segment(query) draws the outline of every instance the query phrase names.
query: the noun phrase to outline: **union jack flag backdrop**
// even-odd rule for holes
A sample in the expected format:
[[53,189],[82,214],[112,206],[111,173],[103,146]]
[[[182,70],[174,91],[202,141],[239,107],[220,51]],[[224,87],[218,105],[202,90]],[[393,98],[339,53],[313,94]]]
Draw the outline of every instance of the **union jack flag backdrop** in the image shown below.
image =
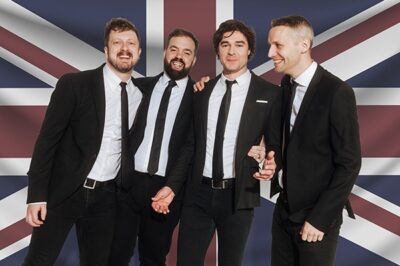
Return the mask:
[[[271,19],[286,15],[298,14],[307,17],[315,28],[315,42],[312,57],[327,69],[352,85],[357,99],[363,158],[361,172],[350,197],[356,214],[356,220],[348,219],[345,213],[337,251],[336,265],[400,265],[400,38],[400,0],[327,1],[311,0],[296,1],[288,0],[121,0],[114,1],[54,0],[31,1],[27,0],[0,0],[0,265],[20,265],[27,251],[31,229],[24,222],[27,179],[26,175],[35,141],[52,91],[59,77],[65,73],[94,68],[104,62],[103,45],[103,31],[105,23],[112,17],[123,16],[134,22],[140,30],[142,38],[142,56],[135,70],[135,76],[145,76],[154,75],[162,71],[162,57],[164,37],[175,27],[187,28],[197,35],[201,43],[198,59],[192,75],[196,79],[204,75],[214,76],[220,69],[212,49],[211,37],[216,28],[222,21],[232,18],[239,19],[254,27],[257,33],[257,54],[248,66],[257,74],[276,83],[281,78],[273,72],[273,64],[267,57],[266,37]],[[268,199],[269,183],[262,183],[263,205],[255,211],[255,219],[246,250],[244,266],[270,265],[271,217],[275,199]],[[72,231],[64,246],[56,265],[78,265],[78,256],[75,237]],[[207,265],[216,265],[217,248],[214,239],[207,256]],[[175,241],[168,259],[168,265],[175,265],[176,249]]]

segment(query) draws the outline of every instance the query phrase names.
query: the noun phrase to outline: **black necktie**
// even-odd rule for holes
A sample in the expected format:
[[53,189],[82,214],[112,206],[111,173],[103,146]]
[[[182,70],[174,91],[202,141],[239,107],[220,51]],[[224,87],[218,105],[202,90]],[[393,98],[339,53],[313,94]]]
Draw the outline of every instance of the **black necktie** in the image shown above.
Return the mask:
[[164,130],[167,111],[172,88],[177,85],[174,80],[170,80],[163,94],[157,115],[154,131],[154,134],[151,149],[149,161],[148,166],[148,173],[153,176],[158,170],[159,161],[162,141]]
[[[283,154],[285,162],[285,168],[287,164],[286,160],[287,158],[287,147],[290,140],[290,122],[292,111],[293,103],[296,91],[296,88],[298,84],[293,79],[291,82],[291,87],[290,85],[288,97],[289,99],[287,107],[285,116],[284,129],[284,137],[283,150]],[[284,188],[285,190],[286,188],[286,171],[284,171],[282,176],[282,180]]]
[[129,126],[128,111],[128,99],[126,87],[127,83],[126,82],[122,82],[120,83],[121,89],[121,167],[120,165],[121,169],[120,177],[117,181],[117,185],[122,188],[122,182],[127,180],[128,170],[128,162],[129,158],[128,153],[128,135],[129,129],[128,124]]
[[236,83],[236,80],[232,81],[226,80],[226,91],[224,96],[223,96],[219,112],[217,125],[216,130],[214,146],[213,155],[213,161],[212,176],[214,180],[219,180],[223,179],[224,174],[223,169],[223,144],[225,131],[231,100],[231,96],[232,94],[231,89],[233,84]]

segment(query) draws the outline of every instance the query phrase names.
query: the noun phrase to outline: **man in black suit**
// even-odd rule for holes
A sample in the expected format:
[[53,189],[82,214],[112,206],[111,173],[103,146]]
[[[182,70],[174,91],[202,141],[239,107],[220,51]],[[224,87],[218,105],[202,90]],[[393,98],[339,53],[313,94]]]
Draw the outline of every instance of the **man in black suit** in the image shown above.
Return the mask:
[[133,68],[137,62],[141,53],[139,35],[135,26],[128,20],[121,18],[109,20],[105,29],[105,48],[106,64],[96,69],[62,76],[58,82],[51,98],[41,130],[35,146],[28,175],[29,178],[26,221],[34,227],[28,253],[23,265],[53,265],[71,228],[75,223],[80,255],[80,265],[107,265],[114,230],[116,177],[119,183],[130,168],[123,154],[127,151],[127,138],[129,126],[133,124],[135,115],[142,98],[142,93],[133,83],[131,76]]
[[[247,156],[247,152],[253,145],[257,145],[264,135],[267,145],[266,150],[279,154],[279,127],[272,127],[279,124],[280,100],[280,89],[251,73],[247,68],[247,61],[255,54],[255,32],[240,21],[228,20],[220,25],[213,38],[215,51],[223,67],[223,73],[208,83],[202,92],[195,95],[193,103],[194,111],[194,123],[193,130],[186,133],[191,135],[177,163],[168,176],[166,186],[155,197],[153,207],[160,212],[167,212],[169,203],[180,190],[187,177],[186,166],[193,161],[193,170],[188,182],[180,224],[178,244],[178,265],[187,266],[203,265],[206,252],[214,232],[218,231],[218,264],[222,266],[241,265],[245,246],[253,217],[253,208],[260,205],[260,183],[252,175],[258,171],[258,162],[252,158]],[[273,174],[276,166],[271,152],[268,157],[269,179]]]
[[122,190],[118,194],[118,206],[114,241],[110,259],[110,265],[128,265],[133,254],[137,237],[138,239],[140,265],[165,265],[166,256],[169,252],[173,231],[177,224],[180,216],[182,196],[178,196],[170,208],[170,212],[167,216],[156,212],[151,208],[152,198],[165,184],[167,175],[180,153],[187,136],[187,131],[192,122],[193,88],[193,81],[188,75],[196,60],[196,55],[199,44],[197,38],[190,32],[183,29],[176,29],[169,34],[164,52],[164,72],[154,77],[136,79],[136,83],[140,86],[145,96],[133,131],[130,137],[130,154],[134,154],[134,172],[123,185]]
[[[310,24],[304,17],[291,16],[273,20],[268,39],[270,47],[268,56],[272,59],[277,72],[286,74],[282,80],[283,97],[282,120],[281,124],[283,140],[283,173],[272,181],[272,194],[281,191],[275,208],[272,229],[272,266],[290,265],[333,265],[338,235],[342,219],[342,212],[360,169],[361,157],[357,113],[354,92],[350,86],[321,67],[311,58],[311,50],[313,39],[313,30]],[[347,205],[349,211],[351,205]],[[354,217],[350,210],[349,214]]]

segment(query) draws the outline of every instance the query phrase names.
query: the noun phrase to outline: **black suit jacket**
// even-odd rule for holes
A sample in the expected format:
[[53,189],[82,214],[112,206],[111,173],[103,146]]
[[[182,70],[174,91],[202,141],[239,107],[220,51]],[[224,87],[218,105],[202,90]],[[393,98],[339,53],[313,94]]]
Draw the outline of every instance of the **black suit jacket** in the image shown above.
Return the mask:
[[102,66],[96,69],[77,73],[66,74],[60,78],[52,95],[34,150],[28,176],[28,203],[45,201],[51,207],[57,205],[67,198],[81,186],[93,166],[100,148],[103,134],[105,115],[105,92]]
[[[350,86],[324,69],[319,65],[304,97],[287,145],[287,156],[283,160],[283,168],[286,172],[287,184],[287,194],[291,218],[297,222],[307,221],[320,230],[325,231],[330,227],[341,223],[342,211],[357,177],[361,166],[361,156],[356,105],[354,92]],[[282,81],[282,86],[284,93],[283,110],[287,110],[290,81],[290,77],[285,76]],[[274,179],[275,191],[280,190],[276,181]],[[283,129],[284,118],[281,124]]]
[[[181,150],[186,142],[188,128],[191,128],[193,108],[193,80],[189,77],[186,88],[177,113],[169,142],[168,153],[168,160],[166,170],[166,176],[167,176],[175,162],[176,162]],[[141,107],[137,114],[135,126],[130,135],[130,146],[131,154],[135,154],[143,140],[146,126],[148,112],[156,112],[156,110],[149,110],[150,99],[155,86],[163,74],[156,75],[158,76],[135,79],[135,84],[140,87],[144,95]]]
[[[259,181],[253,177],[253,173],[258,170],[258,162],[246,155],[253,145],[259,145],[262,136],[266,136],[267,150],[274,150],[276,154],[276,158],[280,158],[280,134],[279,130],[281,93],[281,89],[273,84],[269,83],[252,73],[250,85],[243,109],[239,127],[236,146],[235,163],[236,182],[235,183],[235,201],[234,205],[236,209],[247,208],[252,208],[260,205],[260,188]],[[188,198],[194,192],[201,182],[205,162],[207,131],[207,121],[209,100],[211,93],[220,77],[220,75],[214,79],[209,81],[202,92],[195,94],[193,103],[194,109],[194,118],[193,129],[184,150],[181,155],[178,162],[168,177],[167,185],[175,191],[179,191],[186,177],[184,173],[185,165],[190,163],[193,157],[193,168],[192,175],[188,184]],[[259,102],[256,100],[267,101],[267,103]],[[214,116],[218,116],[217,112]]]

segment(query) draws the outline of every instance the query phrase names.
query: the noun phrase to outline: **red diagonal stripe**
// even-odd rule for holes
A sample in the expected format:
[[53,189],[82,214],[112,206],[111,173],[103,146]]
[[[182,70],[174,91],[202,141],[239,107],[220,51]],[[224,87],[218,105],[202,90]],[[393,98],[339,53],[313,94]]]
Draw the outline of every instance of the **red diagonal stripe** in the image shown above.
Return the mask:
[[0,106],[0,125],[2,125],[0,132],[0,158],[22,158],[31,157],[34,145],[39,132],[46,109],[46,106]]
[[362,155],[365,157],[400,157],[400,126],[399,122],[400,106],[358,106],[358,110],[360,130],[360,137],[362,145]]
[[4,47],[7,50],[28,62],[49,74],[59,79],[63,74],[70,72],[78,72],[79,70],[66,63],[43,50],[36,46],[30,43],[9,31],[2,27],[0,27],[0,46]]
[[391,232],[400,236],[400,217],[358,196],[354,194],[350,194],[349,199],[351,202],[353,209],[356,214],[385,229]]
[[[312,56],[318,63],[322,63],[360,43],[368,39],[394,25],[400,22],[400,4],[396,4],[390,8],[380,13],[357,25],[346,31],[341,33],[319,45],[313,48],[312,52]],[[278,74],[272,70],[271,70],[262,75],[262,77],[279,85],[282,74]]]
[[28,225],[25,221],[25,219],[22,219],[17,222],[7,227],[0,231],[0,250],[22,239],[31,234],[32,230],[32,227]]

